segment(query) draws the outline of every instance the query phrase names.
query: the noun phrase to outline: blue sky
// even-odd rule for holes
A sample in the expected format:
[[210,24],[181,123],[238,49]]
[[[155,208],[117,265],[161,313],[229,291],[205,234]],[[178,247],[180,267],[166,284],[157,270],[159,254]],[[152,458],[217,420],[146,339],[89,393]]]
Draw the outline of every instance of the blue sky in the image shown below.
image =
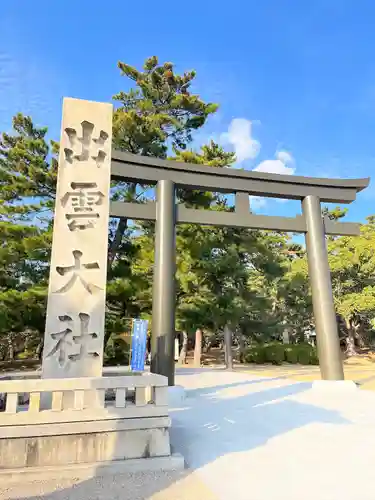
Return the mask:
[[[120,76],[116,63],[120,60],[140,67],[147,56],[157,55],[161,61],[172,61],[180,71],[195,69],[198,73],[194,89],[206,99],[220,104],[220,110],[196,137],[196,146],[214,138],[239,154],[241,167],[314,176],[365,177],[372,175],[375,161],[375,32],[374,28],[375,4],[374,0],[314,0],[309,2],[298,0],[232,0],[229,4],[211,0],[182,2],[144,0],[138,3],[110,0],[106,2],[64,0],[59,2],[14,0],[1,6],[0,21],[0,130],[9,130],[12,115],[19,111],[30,114],[38,124],[49,126],[50,138],[59,139],[62,97],[67,96],[108,102],[112,95],[126,87],[126,80]],[[375,213],[375,186],[370,186],[350,208],[348,219],[362,221],[367,215]],[[299,203],[253,200],[257,211],[270,214],[291,215],[300,212]]]

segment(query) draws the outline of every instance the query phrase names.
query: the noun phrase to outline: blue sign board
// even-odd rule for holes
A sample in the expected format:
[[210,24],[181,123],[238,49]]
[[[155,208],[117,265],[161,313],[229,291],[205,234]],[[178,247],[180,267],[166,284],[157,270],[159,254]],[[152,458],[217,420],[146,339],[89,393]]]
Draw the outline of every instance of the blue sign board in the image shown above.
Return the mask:
[[144,371],[146,351],[147,338],[148,320],[135,319],[133,321],[132,330],[131,369],[133,371]]

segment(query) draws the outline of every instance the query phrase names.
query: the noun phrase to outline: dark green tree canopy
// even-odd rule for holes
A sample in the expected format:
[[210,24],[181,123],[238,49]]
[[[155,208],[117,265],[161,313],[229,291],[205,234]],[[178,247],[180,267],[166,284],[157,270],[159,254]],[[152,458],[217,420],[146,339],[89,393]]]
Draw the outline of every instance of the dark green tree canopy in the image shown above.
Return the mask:
[[[314,328],[305,249],[286,234],[236,228],[217,228],[184,224],[178,226],[176,233],[177,253],[177,310],[176,327],[191,334],[197,329],[206,336],[215,335],[227,326],[244,335],[249,343],[282,338],[286,331],[293,343],[303,340],[306,332]],[[0,237],[0,357],[9,358],[23,351],[32,356],[41,352],[48,281],[57,170],[58,143],[47,140],[47,129],[34,125],[32,118],[19,113],[13,119],[13,132],[0,135]],[[171,62],[162,63],[154,56],[147,59],[141,71],[122,62],[118,64],[127,89],[114,95],[115,107],[113,119],[114,147],[127,152],[197,164],[204,164],[217,168],[233,168],[236,156],[213,141],[192,149],[194,134],[218,108],[217,104],[206,102],[191,89],[196,77],[195,71],[177,72]],[[154,241],[154,227],[152,223],[111,219],[108,236],[109,253],[108,266],[106,329],[106,361],[117,363],[124,345],[115,337],[128,329],[130,318],[139,317],[151,318]],[[360,238],[335,237],[327,238],[334,293],[341,335],[349,354],[371,344],[375,325],[375,285],[374,278],[375,216],[371,216],[363,226]],[[229,197],[216,193],[179,189],[177,195],[178,201],[189,207],[208,210],[234,211]],[[150,186],[116,182],[112,184],[111,194],[113,199],[143,203],[153,198],[154,194]],[[322,215],[334,220],[343,218],[347,211],[338,206],[333,209],[323,208]]]

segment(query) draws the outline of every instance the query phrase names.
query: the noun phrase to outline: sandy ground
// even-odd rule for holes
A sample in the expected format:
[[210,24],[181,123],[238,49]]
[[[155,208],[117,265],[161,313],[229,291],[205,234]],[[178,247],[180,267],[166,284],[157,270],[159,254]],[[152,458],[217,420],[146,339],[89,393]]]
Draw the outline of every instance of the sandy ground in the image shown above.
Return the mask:
[[[8,487],[0,486],[0,499],[91,500],[113,499],[135,500],[275,500],[375,500],[373,485],[373,464],[375,460],[375,395],[372,391],[348,388],[327,391],[313,388],[310,380],[319,379],[319,371],[314,367],[248,367],[230,372],[220,369],[180,369],[175,381],[186,388],[186,400],[170,412],[173,422],[171,434],[174,451],[182,453],[189,468],[183,472],[167,473],[152,473],[98,477],[83,481],[73,480],[36,482]],[[370,384],[375,380],[373,365],[359,366],[346,367],[347,377]]]
[[[320,371],[318,366],[310,366],[288,365],[287,364],[280,366],[274,366],[266,365],[237,367],[241,371],[245,371],[250,374],[268,377],[283,376],[295,381],[312,381],[320,379]],[[345,378],[359,383],[361,389],[370,390],[375,390],[375,363],[365,359],[352,358],[344,363]]]
[[[272,369],[271,377],[266,377],[264,371],[258,369],[256,374],[236,371],[231,373],[220,370],[185,370],[185,374],[179,376],[178,380],[187,390],[187,398],[182,408],[172,410],[173,426],[173,441],[191,468],[197,471],[204,482],[221,500],[302,500],[374,500],[372,464],[375,458],[375,393],[353,388],[345,388],[332,391],[313,388],[311,381],[295,381],[285,376],[285,366],[278,370]],[[300,367],[299,377],[310,377]]]

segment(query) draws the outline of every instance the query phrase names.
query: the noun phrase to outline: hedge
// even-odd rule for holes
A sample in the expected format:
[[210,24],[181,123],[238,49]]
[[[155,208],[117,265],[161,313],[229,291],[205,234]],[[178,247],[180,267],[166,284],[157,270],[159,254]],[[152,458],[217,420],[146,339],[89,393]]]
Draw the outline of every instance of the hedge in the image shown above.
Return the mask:
[[277,365],[287,362],[293,364],[314,365],[318,365],[318,358],[316,348],[308,344],[295,344],[297,345],[274,343],[267,344],[251,346],[246,352],[244,360],[248,363],[254,363],[258,364],[271,363]]
[[110,366],[129,365],[130,355],[130,347],[128,343],[124,339],[124,338],[115,333],[112,333],[108,341],[104,351],[104,366]]

